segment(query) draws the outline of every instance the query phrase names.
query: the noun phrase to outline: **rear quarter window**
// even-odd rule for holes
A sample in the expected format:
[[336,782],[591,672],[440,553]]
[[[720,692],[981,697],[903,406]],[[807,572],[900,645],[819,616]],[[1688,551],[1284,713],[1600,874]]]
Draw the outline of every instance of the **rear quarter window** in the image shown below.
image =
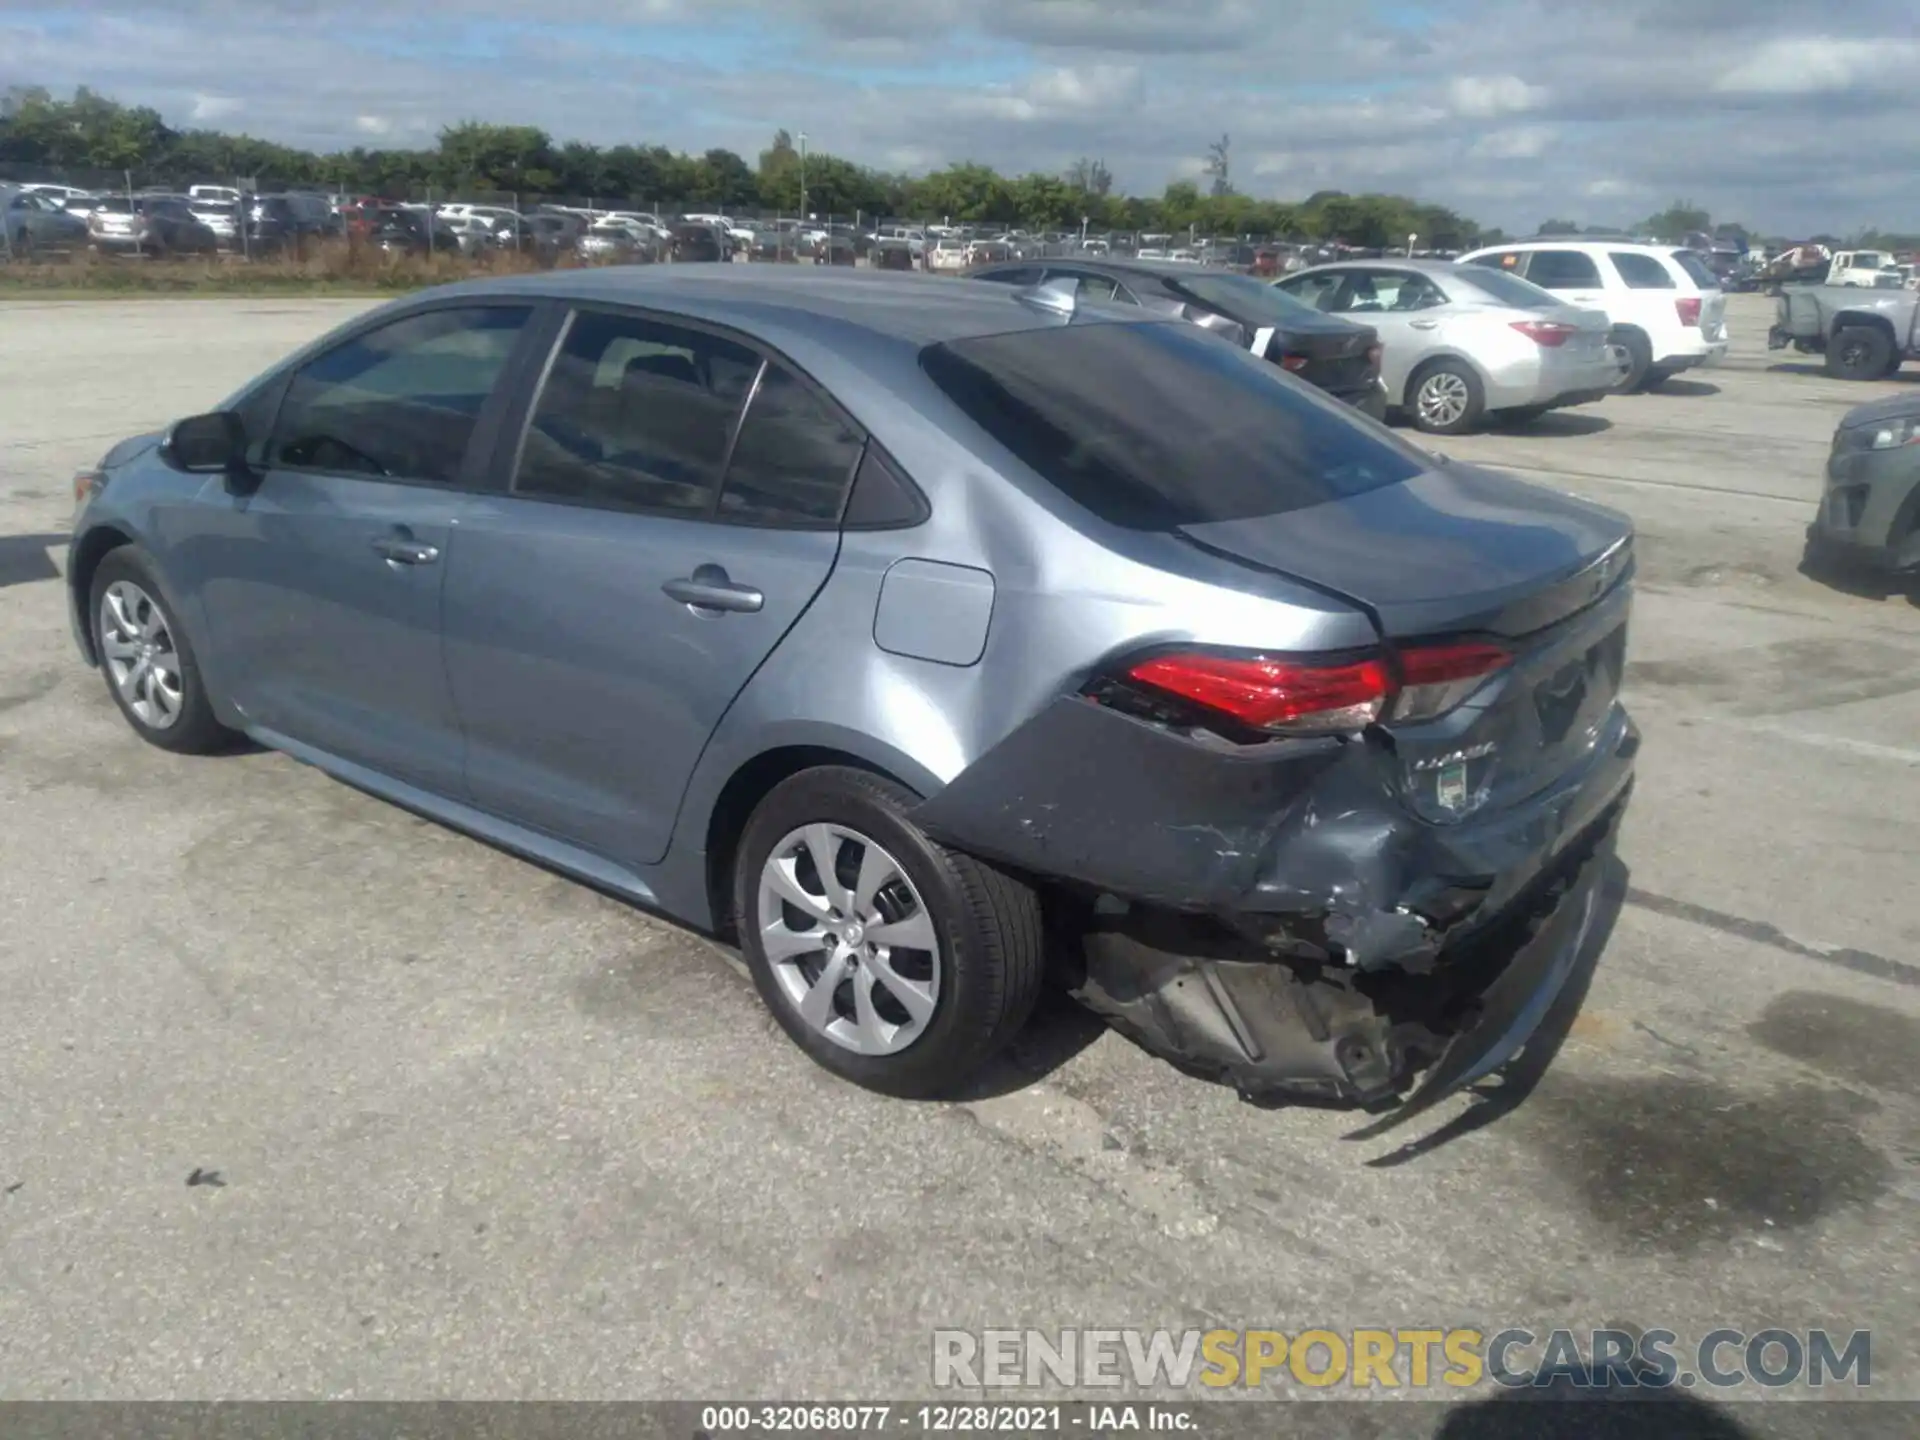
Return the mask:
[[1693,251],[1679,250],[1672,253],[1671,260],[1695,285],[1702,289],[1719,289],[1719,280],[1710,267]]
[[1293,511],[1404,481],[1427,467],[1419,454],[1242,349],[1185,322],[1081,324],[950,342],[921,352],[924,372],[971,420],[1055,489],[1102,521],[1129,529],[1158,530]]
[[1677,285],[1672,273],[1656,257],[1636,252],[1609,252],[1609,258],[1625,286],[1631,289],[1676,289]]

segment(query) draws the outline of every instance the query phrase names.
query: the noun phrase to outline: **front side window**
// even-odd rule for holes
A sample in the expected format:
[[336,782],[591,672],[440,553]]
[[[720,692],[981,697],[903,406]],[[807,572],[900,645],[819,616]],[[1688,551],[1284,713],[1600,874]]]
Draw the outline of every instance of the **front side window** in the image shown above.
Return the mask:
[[863,436],[793,374],[769,362],[741,423],[718,506],[719,518],[766,524],[820,525],[837,523],[863,446]]
[[757,353],[724,338],[638,316],[582,311],[576,315],[554,360],[528,427],[514,482],[515,493],[625,510],[697,515],[711,511],[735,422],[761,364]]
[[413,314],[359,335],[310,362],[294,375],[280,409],[269,451],[272,466],[440,484],[456,484],[478,414],[495,387],[531,310],[523,305],[442,309]]

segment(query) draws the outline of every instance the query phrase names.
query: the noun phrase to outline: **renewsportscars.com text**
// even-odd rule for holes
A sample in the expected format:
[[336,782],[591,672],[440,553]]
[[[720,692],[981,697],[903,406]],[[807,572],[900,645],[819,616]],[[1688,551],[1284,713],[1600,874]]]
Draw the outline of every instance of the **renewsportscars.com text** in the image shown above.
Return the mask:
[[1668,1329],[1530,1330],[1516,1327],[1491,1332],[1469,1328],[1150,1331],[1111,1329],[934,1331],[931,1376],[936,1387],[975,1389],[1045,1388],[1221,1389],[1295,1385],[1372,1390],[1479,1387],[1690,1388],[1871,1386],[1871,1332],[1715,1329],[1691,1341]]

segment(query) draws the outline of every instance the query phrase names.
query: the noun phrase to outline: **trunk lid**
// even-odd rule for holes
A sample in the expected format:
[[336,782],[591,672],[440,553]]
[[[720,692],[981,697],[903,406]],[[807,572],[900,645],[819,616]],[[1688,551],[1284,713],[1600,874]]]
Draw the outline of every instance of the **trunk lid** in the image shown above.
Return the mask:
[[1596,597],[1578,598],[1594,579],[1582,573],[1631,534],[1631,523],[1620,513],[1483,468],[1445,461],[1407,481],[1287,513],[1180,527],[1185,537],[1205,547],[1331,592],[1367,610],[1389,640],[1472,632],[1512,637],[1540,629]]
[[1376,330],[1343,321],[1336,326],[1292,325],[1275,333],[1268,346],[1267,357],[1282,364],[1287,356],[1302,357],[1287,369],[1320,389],[1342,396],[1367,388],[1377,376],[1377,367],[1367,353],[1379,342]]
[[1449,824],[1486,806],[1505,807],[1542,791],[1607,742],[1610,728],[1621,723],[1615,703],[1623,677],[1633,561],[1630,521],[1616,512],[1475,467],[1445,463],[1401,484],[1277,516],[1182,527],[1188,540],[1331,592],[1366,610],[1396,650],[1432,638],[1498,637],[1513,657],[1490,676],[1462,704],[1431,720],[1386,722],[1395,743],[1379,757],[1390,783],[1410,810],[1432,823]]

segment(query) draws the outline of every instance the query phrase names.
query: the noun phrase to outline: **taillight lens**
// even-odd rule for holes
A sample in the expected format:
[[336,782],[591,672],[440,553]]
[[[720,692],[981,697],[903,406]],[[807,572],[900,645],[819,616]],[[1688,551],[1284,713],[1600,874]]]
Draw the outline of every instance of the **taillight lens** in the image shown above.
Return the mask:
[[[1144,690],[1232,721],[1242,729],[1283,736],[1352,733],[1385,719],[1420,723],[1443,715],[1467,699],[1488,677],[1509,663],[1512,655],[1500,646],[1475,641],[1411,647],[1392,657],[1376,654],[1311,657],[1246,656],[1197,651],[1162,653],[1132,662],[1124,670],[1122,692],[1099,680],[1088,692],[1103,703],[1121,704]],[[1126,707],[1160,720],[1172,719],[1160,705]]]
[[1366,356],[1370,368],[1378,370],[1382,360],[1384,351],[1382,345],[1374,344],[1367,349]]
[[1391,711],[1393,720],[1423,721],[1445,714],[1467,699],[1488,677],[1511,662],[1511,654],[1500,646],[1475,642],[1409,648],[1400,653],[1400,689]]
[[1282,368],[1291,373],[1299,373],[1305,370],[1309,363],[1309,357],[1297,354],[1284,354],[1280,361]]
[[105,483],[105,473],[97,467],[76,472],[72,482],[73,506],[76,517]]
[[1556,348],[1564,345],[1569,338],[1576,333],[1576,327],[1562,322],[1540,321],[1517,321],[1511,327],[1543,347]]
[[1380,718],[1391,692],[1391,679],[1382,660],[1372,657],[1330,664],[1286,659],[1236,657],[1202,653],[1174,653],[1134,663],[1126,673],[1131,680],[1231,717],[1248,728],[1279,734],[1327,733],[1359,730]]
[[1675,303],[1679,320],[1682,325],[1688,327],[1696,327],[1700,324],[1703,303],[1700,297],[1678,298]]

